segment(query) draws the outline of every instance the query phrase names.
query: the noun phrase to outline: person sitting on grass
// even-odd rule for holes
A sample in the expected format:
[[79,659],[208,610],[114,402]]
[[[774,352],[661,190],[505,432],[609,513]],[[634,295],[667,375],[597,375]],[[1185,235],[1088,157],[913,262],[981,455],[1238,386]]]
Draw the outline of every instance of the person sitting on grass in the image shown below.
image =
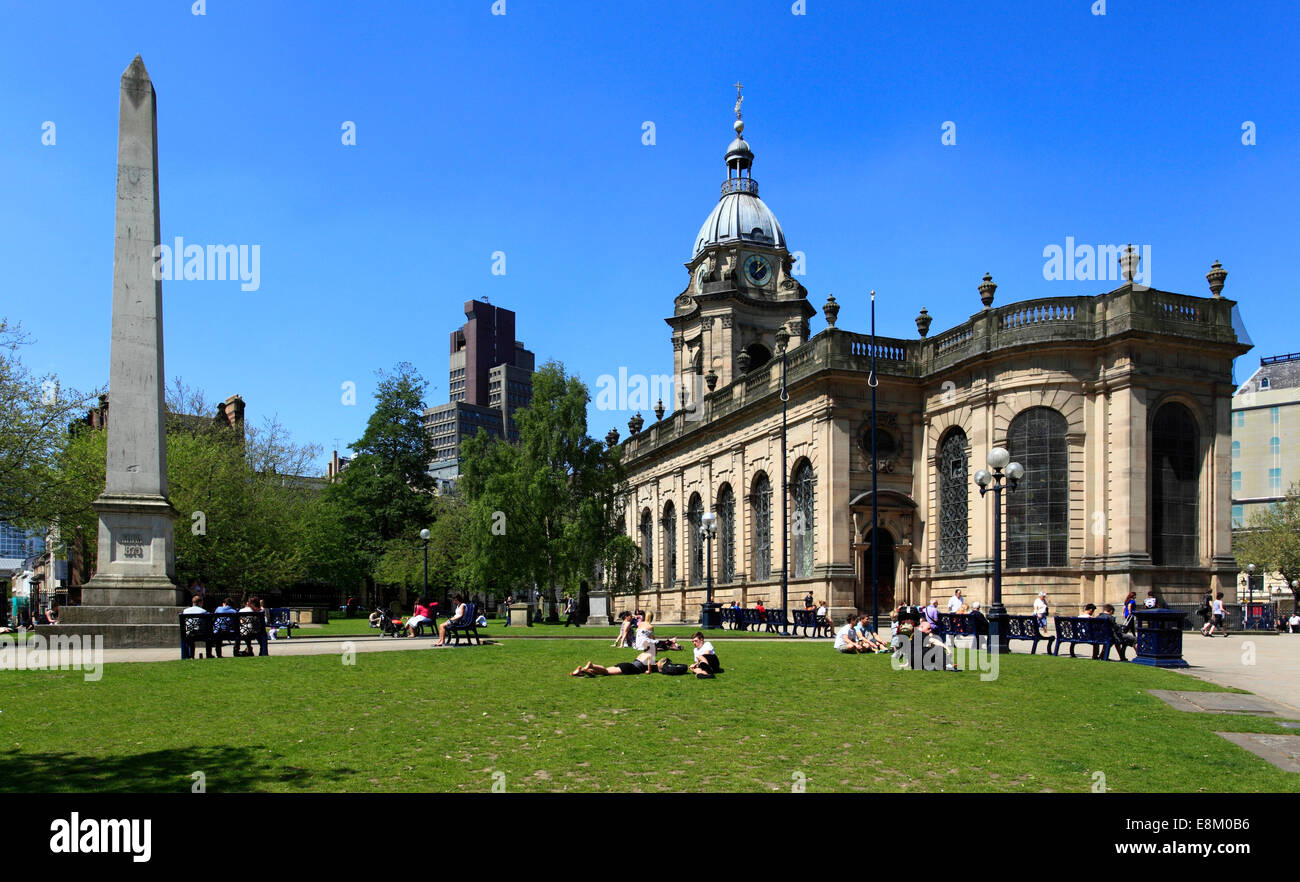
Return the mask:
[[888,650],[888,645],[879,640],[875,630],[871,627],[869,618],[864,615],[859,616],[855,611],[854,616],[858,619],[855,628],[855,635],[859,643],[866,645],[869,652],[882,652]]
[[854,627],[858,620],[857,614],[850,614],[846,620],[846,624],[840,627],[835,633],[834,648],[838,651],[844,653],[861,653],[870,651],[857,638]]
[[446,633],[449,625],[456,624],[462,624],[466,622],[466,605],[464,601],[464,597],[461,593],[457,593],[452,597],[456,605],[454,614],[439,626],[439,640],[433,645],[438,646],[442,646],[446,645]]
[[415,603],[413,614],[405,623],[408,637],[414,638],[416,635],[416,630],[425,623],[431,623],[433,620],[433,615],[431,610],[428,605],[428,599],[422,598]]
[[702,679],[711,678],[723,671],[712,643],[705,640],[702,631],[697,631],[692,636],[694,662],[688,669]]

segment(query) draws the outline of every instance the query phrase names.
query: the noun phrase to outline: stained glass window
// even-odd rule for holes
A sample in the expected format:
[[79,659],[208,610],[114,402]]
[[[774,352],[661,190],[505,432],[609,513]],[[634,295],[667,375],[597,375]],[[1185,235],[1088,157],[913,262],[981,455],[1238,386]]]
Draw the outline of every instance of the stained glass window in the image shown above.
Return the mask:
[[758,581],[771,579],[771,484],[766,474],[760,473],[754,481],[751,503],[753,516],[754,544],[754,578]]
[[718,527],[719,581],[724,584],[735,581],[735,564],[734,560],[735,538],[735,505],[734,494],[729,484],[724,484],[719,493],[717,505]]
[[1157,411],[1152,428],[1151,509],[1152,562],[1157,565],[1181,565],[1196,564],[1198,556],[1197,539],[1199,468],[1199,432],[1195,420],[1182,404],[1171,403],[1163,406]]
[[1068,562],[1069,525],[1068,520],[1069,490],[1067,420],[1058,412],[1048,407],[1033,407],[1022,412],[1013,419],[1008,430],[1008,447],[1012,461],[1023,464],[1025,473],[1016,490],[1004,490],[1007,519],[1006,536],[1007,540],[1006,565],[1011,568],[1024,567],[1066,566]]
[[648,591],[652,588],[653,578],[653,532],[652,515],[647,508],[642,514],[640,529],[642,550],[643,588]]
[[677,552],[676,539],[676,521],[674,505],[670,502],[665,505],[662,523],[664,534],[665,548],[663,582],[665,589],[671,589],[675,587],[676,581]]
[[955,429],[946,435],[941,445],[938,459],[940,510],[939,569],[946,572],[966,570],[968,560],[968,503],[969,495],[967,438],[962,430]]
[[793,535],[794,557],[794,578],[806,578],[812,575],[814,560],[815,538],[814,506],[815,498],[815,478],[811,464],[805,460],[796,470],[794,477],[794,521],[791,526]]
[[689,584],[693,586],[703,584],[704,578],[704,541],[700,533],[702,524],[703,506],[699,494],[693,494],[688,504],[688,538],[691,557],[691,563]]

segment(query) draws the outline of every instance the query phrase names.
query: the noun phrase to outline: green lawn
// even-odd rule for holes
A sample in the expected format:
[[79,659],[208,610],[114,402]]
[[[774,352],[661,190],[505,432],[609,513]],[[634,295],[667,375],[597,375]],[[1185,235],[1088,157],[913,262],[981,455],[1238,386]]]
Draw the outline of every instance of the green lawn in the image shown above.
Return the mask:
[[[566,627],[561,624],[536,624],[530,627],[504,627],[500,619],[488,619],[488,627],[478,629],[481,635],[495,637],[564,637],[605,638],[611,643],[619,631],[618,626],[596,626]],[[320,627],[305,627],[295,630],[295,638],[304,637],[378,636],[378,630],[370,628],[366,617],[348,619],[331,617],[330,622]],[[657,625],[655,629],[657,638],[674,636],[683,642],[698,629],[698,625]],[[712,633],[730,638],[745,638],[749,639],[776,636],[762,632],[721,630]]]
[[1203,689],[1199,680],[1134,665],[1017,654],[1003,658],[999,680],[981,683],[976,673],[894,672],[884,656],[840,656],[824,644],[716,640],[726,673],[711,681],[656,675],[586,679],[566,676],[579,663],[624,661],[632,654],[587,642],[515,640],[480,647],[357,654],[353,666],[332,655],[108,665],[99,682],[86,682],[80,673],[7,671],[0,675],[0,791],[187,791],[202,771],[208,791],[488,791],[499,772],[506,791],[788,791],[801,775],[809,791],[1089,791],[1099,770],[1109,791],[1299,791],[1300,775],[1285,774],[1215,735],[1215,731],[1284,731],[1266,718],[1179,713],[1144,692],[1147,688]]

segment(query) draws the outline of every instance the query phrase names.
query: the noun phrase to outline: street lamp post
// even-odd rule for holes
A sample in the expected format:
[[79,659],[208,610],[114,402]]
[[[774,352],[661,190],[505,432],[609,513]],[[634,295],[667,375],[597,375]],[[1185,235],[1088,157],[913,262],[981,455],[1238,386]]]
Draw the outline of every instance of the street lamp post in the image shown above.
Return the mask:
[[423,543],[424,556],[423,575],[423,590],[421,600],[426,602],[428,595],[428,548],[430,536],[430,531],[426,528],[421,530],[419,535]]
[[702,608],[701,626],[707,628],[715,628],[720,626],[719,616],[712,595],[712,564],[711,543],[717,532],[717,514],[711,511],[703,514],[701,518],[700,536],[706,543],[706,601]]
[[781,373],[780,398],[782,405],[781,440],[782,504],[782,552],[781,575],[781,610],[788,613],[788,537],[789,533],[788,510],[787,437],[787,414],[789,398],[786,381],[787,352],[790,335],[784,324],[775,334],[777,349],[781,359]]
[[1010,454],[1005,448],[995,447],[989,453],[987,461],[992,473],[982,468],[975,473],[974,478],[982,498],[988,490],[994,492],[993,536],[994,540],[993,577],[993,597],[988,618],[990,625],[990,652],[1009,653],[1009,642],[1005,639],[1007,615],[1001,596],[1001,520],[1002,492],[1004,484],[1009,491],[1013,491],[1024,474],[1024,468],[1019,462],[1010,462]]

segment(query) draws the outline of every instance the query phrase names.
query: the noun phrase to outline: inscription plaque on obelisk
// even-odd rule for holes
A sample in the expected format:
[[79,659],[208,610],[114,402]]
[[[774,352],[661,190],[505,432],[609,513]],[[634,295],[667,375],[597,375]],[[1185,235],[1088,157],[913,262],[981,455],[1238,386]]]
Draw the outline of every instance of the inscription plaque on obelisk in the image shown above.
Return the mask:
[[103,633],[107,647],[179,645],[178,613],[184,604],[182,591],[174,582],[174,520],[178,514],[167,499],[162,310],[162,284],[154,272],[155,248],[160,242],[157,151],[156,94],[141,57],[137,55],[121,77],[106,473],[106,488],[93,504],[98,515],[97,574],[83,587],[81,607],[66,607],[58,633]]

